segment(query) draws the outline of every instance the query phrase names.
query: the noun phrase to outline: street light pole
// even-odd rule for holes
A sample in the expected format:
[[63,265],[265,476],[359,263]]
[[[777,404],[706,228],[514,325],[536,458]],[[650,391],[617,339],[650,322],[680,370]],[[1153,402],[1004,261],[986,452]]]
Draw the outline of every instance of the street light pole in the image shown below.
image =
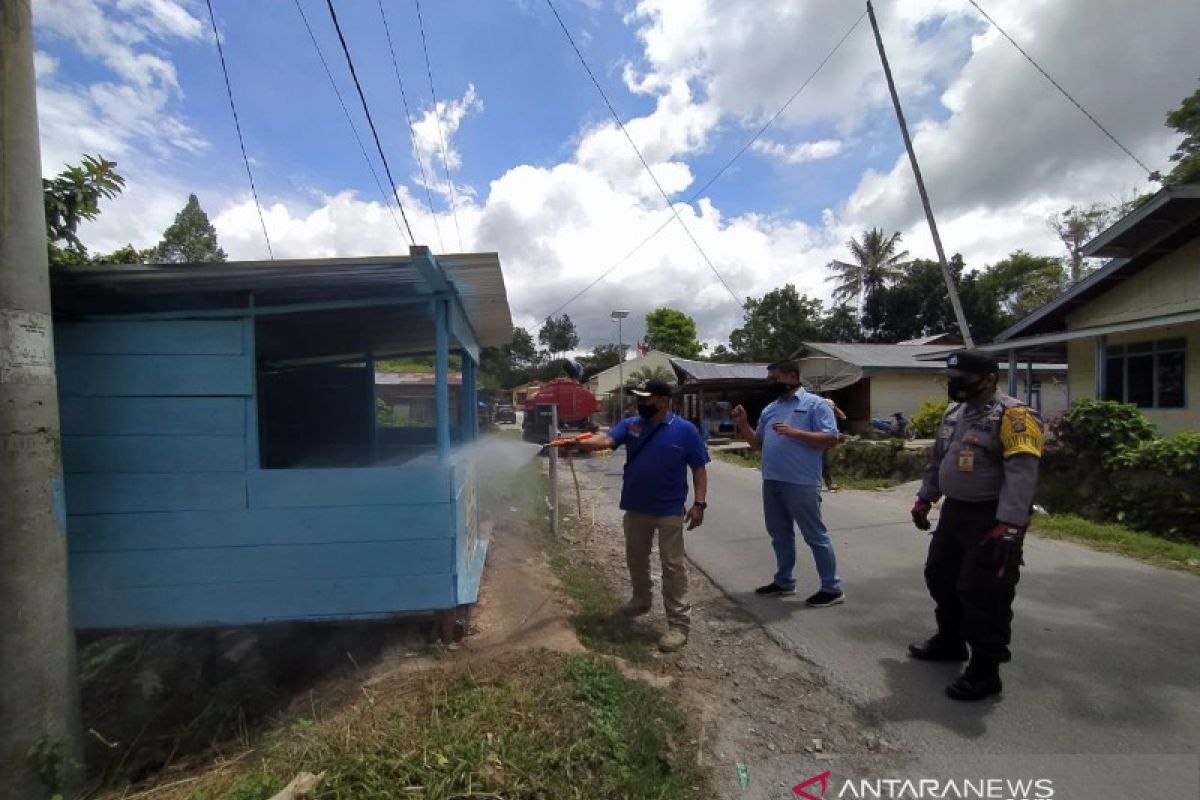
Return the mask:
[[618,419],[624,418],[625,408],[625,403],[623,373],[624,352],[623,348],[622,329],[622,321],[629,316],[630,312],[626,310],[615,310],[611,312],[610,318],[616,321],[618,325],[618,353],[619,357],[618,366],[619,392],[619,406]]

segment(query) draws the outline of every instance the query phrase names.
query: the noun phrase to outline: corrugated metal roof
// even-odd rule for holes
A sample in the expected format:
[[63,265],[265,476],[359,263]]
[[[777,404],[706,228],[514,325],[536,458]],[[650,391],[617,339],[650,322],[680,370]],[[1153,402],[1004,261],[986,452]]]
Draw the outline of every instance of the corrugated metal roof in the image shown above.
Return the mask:
[[677,372],[682,374],[686,380],[704,381],[713,380],[765,380],[767,372],[767,363],[728,363],[704,362],[672,357],[671,362]]
[[893,368],[926,370],[944,368],[944,364],[915,360],[922,355],[947,351],[946,345],[871,344],[805,342],[803,344],[812,354],[830,356],[862,368]]
[[476,253],[472,254],[453,254],[436,256],[437,261],[455,287],[474,331],[482,346],[498,346],[510,343],[513,335],[513,323],[498,253]]

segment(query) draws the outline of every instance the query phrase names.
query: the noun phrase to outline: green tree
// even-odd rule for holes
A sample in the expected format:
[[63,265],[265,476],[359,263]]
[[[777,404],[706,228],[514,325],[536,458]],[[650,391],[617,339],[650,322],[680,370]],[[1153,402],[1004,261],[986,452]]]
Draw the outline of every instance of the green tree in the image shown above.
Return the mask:
[[1067,287],[1068,277],[1059,258],[1033,256],[1023,250],[1017,250],[1004,259],[987,268],[979,279],[981,290],[995,298],[1003,311],[1006,325],[1022,318],[1051,300]]
[[887,285],[902,276],[908,253],[898,250],[902,234],[895,232],[889,236],[885,235],[882,229],[875,228],[863,232],[861,242],[852,237],[846,244],[853,258],[852,262],[833,260],[826,267],[834,273],[828,280],[839,281],[833,292],[833,299],[840,302],[857,299],[860,310],[871,292]]
[[503,346],[504,353],[509,362],[515,370],[531,368],[537,365],[538,359],[537,351],[532,337],[527,330],[522,327],[514,327],[512,339],[509,344]]
[[743,326],[736,329],[730,335],[731,348],[738,360],[752,362],[772,361],[789,358],[805,340],[813,341],[821,339],[821,324],[822,301],[798,294],[792,283],[766,293],[761,299],[748,298],[743,305]]
[[589,372],[593,374],[613,367],[622,362],[629,349],[628,345],[620,345],[609,343],[596,345],[591,354],[580,357],[579,361],[584,365]]
[[1176,164],[1164,180],[1167,185],[1185,183],[1200,183],[1200,88],[1183,100],[1180,107],[1168,113],[1166,117],[1167,125],[1185,136],[1170,159]]
[[1047,224],[1057,233],[1067,250],[1065,261],[1069,271],[1070,282],[1075,283],[1087,275],[1083,266],[1084,259],[1081,251],[1084,245],[1110,224],[1119,209],[1100,203],[1095,203],[1086,207],[1072,206],[1050,217]]
[[153,261],[155,254],[154,248],[142,249],[140,250],[128,244],[109,253],[92,256],[88,259],[88,263],[102,265],[142,264]]
[[53,265],[68,265],[87,263],[88,252],[76,234],[81,221],[94,219],[99,215],[99,201],[116,197],[124,188],[125,180],[116,170],[117,164],[100,156],[85,155],[78,166],[68,165],[66,169],[53,178],[43,180],[43,192],[49,263]]
[[832,307],[821,320],[819,326],[821,340],[831,342],[844,342],[851,343],[864,341],[865,337],[856,311],[845,302]]
[[741,361],[739,354],[729,349],[723,344],[719,344],[714,348],[709,357],[709,361],[721,363],[731,363]]
[[696,325],[694,319],[683,312],[670,308],[660,307],[647,314],[645,318],[646,331],[645,344],[649,349],[653,349],[683,358],[696,359],[705,347],[697,339]]
[[184,208],[177,214],[173,223],[164,231],[163,238],[155,249],[154,259],[160,263],[191,264],[223,262],[228,259],[225,252],[218,244],[216,231],[201,207],[195,194],[190,194]]
[[[869,342],[890,343],[958,330],[939,262],[926,259],[918,259],[907,265],[902,276],[892,286],[879,288],[869,295],[864,306],[863,327]],[[948,265],[956,283],[968,323],[976,340],[984,343],[1005,327],[1005,319],[994,296],[981,281],[978,273],[965,274],[965,265],[960,254],[954,254]]]
[[533,340],[528,331],[521,327],[514,327],[511,342],[497,347],[484,348],[481,352],[480,362],[481,384],[485,389],[510,388],[530,381],[540,364],[538,356]]
[[547,319],[538,334],[538,341],[546,347],[548,355],[552,358],[562,353],[574,350],[578,347],[579,341],[575,326],[567,314],[557,318],[552,317]]

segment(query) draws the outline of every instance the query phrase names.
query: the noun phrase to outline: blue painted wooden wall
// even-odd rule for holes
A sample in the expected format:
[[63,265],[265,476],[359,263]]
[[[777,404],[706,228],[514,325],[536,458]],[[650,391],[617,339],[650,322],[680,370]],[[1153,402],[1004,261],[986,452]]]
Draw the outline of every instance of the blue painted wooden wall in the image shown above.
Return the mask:
[[61,322],[56,326],[73,611],[76,626],[83,629],[257,623],[276,620],[375,617],[404,612],[440,609],[475,601],[486,543],[479,539],[473,480],[466,467],[429,455],[398,467],[258,470],[253,332],[248,320],[192,321]]

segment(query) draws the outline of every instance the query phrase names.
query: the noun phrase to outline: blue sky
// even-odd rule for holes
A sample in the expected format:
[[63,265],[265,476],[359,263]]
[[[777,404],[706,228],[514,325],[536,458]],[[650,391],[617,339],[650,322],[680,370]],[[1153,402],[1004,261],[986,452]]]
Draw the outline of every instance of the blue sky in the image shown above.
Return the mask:
[[[515,318],[531,328],[665,219],[665,205],[621,136],[543,0],[427,0],[421,4],[457,200],[462,249],[500,252]],[[151,245],[192,191],[198,194],[232,258],[265,258],[265,245],[248,189],[204,3],[193,0],[43,0],[34,3],[44,168],[49,173],[89,152],[118,160],[129,189],[83,232],[94,249]],[[880,0],[876,6],[948,248],[979,268],[1018,248],[1058,254],[1045,216],[1070,204],[1113,201],[1145,187],[1144,174],[1081,117],[963,0]],[[914,255],[932,254],[865,19],[794,105],[697,203],[680,209],[690,230],[740,298],[790,282],[811,296],[828,297],[825,263],[844,254],[844,241],[872,225],[900,231]],[[677,201],[688,197],[722,165],[804,80],[863,9],[846,0],[624,0],[555,0],[560,13],[655,172]],[[408,244],[391,221],[293,2],[213,0],[255,180],[278,257],[310,257],[404,252]],[[1200,4],[1171,0],[1136,8],[1119,0],[994,0],[986,7],[1142,159],[1162,168],[1177,139],[1162,126],[1162,115],[1193,90],[1200,60],[1189,34],[1200,28]],[[383,0],[432,189],[432,209],[422,186],[376,0],[334,1],[417,239],[439,251],[459,251],[413,1]],[[672,305],[696,316],[704,340],[721,342],[740,319],[740,306],[718,283],[682,230],[675,223],[604,282],[567,308],[589,347],[611,338],[610,308],[630,307],[633,336],[654,306]],[[379,175],[384,176],[323,0],[300,0]]]

